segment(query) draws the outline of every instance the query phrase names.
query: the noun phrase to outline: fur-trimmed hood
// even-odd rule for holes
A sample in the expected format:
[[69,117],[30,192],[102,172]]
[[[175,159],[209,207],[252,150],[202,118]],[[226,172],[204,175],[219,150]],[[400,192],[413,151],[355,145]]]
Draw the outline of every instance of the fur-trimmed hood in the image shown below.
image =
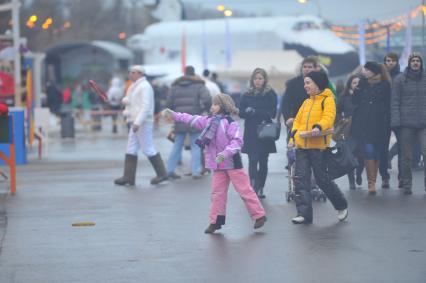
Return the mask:
[[268,92],[272,90],[272,87],[269,85],[267,85],[261,89],[257,89],[253,87],[250,87],[248,91],[247,90],[247,95],[255,96],[256,95],[262,95],[262,96],[267,94]]
[[205,81],[200,77],[196,75],[194,76],[184,76],[180,77],[173,81],[172,86],[179,85],[185,85],[201,83],[199,84],[205,84]]

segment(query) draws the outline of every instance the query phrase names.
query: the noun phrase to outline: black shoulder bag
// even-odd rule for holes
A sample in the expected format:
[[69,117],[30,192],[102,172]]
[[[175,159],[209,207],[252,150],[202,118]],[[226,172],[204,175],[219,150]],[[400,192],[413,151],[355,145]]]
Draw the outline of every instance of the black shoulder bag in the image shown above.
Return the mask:
[[339,140],[334,147],[330,147],[325,150],[325,160],[329,177],[333,180],[347,174],[355,169],[358,165],[358,161],[353,154],[351,149],[348,143],[344,140]]
[[258,138],[261,140],[271,140],[275,141],[279,139],[281,130],[281,124],[282,123],[270,121],[272,122],[263,122],[258,126],[257,130]]

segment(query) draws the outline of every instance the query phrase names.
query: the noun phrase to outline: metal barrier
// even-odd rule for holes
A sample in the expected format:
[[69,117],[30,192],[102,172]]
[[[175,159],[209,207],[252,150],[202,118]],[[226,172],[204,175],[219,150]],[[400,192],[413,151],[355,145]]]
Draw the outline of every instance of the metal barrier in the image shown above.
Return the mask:
[[86,126],[90,126],[90,131],[94,131],[94,128],[99,127],[101,127],[102,123],[102,122],[101,118],[116,115],[118,119],[113,119],[113,125],[117,126],[120,125],[126,125],[127,123],[122,119],[119,118],[122,117],[122,110],[92,110],[88,113],[90,114],[90,118],[89,120],[85,120],[79,119],[79,122],[86,127]]
[[[3,144],[3,142],[9,144],[9,158],[4,152],[0,151],[0,159],[1,159],[9,166],[10,172],[10,190],[12,194],[16,194],[16,157],[14,139],[14,118],[10,113],[7,117],[7,126],[4,132],[7,140],[1,141]],[[7,130],[7,135],[6,133]]]

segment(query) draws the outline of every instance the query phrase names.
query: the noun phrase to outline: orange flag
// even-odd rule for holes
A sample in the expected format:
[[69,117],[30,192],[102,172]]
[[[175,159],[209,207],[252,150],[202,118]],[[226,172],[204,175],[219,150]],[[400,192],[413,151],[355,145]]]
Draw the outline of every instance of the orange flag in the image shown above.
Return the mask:
[[32,145],[34,138],[34,125],[33,104],[33,81],[31,68],[27,70],[26,79],[26,93],[27,91],[26,98],[27,118],[28,128],[28,132],[29,144]]

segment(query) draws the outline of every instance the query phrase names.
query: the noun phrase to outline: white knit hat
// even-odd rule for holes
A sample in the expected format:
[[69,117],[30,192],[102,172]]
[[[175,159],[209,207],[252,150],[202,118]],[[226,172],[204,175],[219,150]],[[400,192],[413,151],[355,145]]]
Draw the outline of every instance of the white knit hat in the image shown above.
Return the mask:
[[141,73],[144,74],[145,72],[144,68],[140,65],[132,65],[129,69],[129,71],[136,71]]

